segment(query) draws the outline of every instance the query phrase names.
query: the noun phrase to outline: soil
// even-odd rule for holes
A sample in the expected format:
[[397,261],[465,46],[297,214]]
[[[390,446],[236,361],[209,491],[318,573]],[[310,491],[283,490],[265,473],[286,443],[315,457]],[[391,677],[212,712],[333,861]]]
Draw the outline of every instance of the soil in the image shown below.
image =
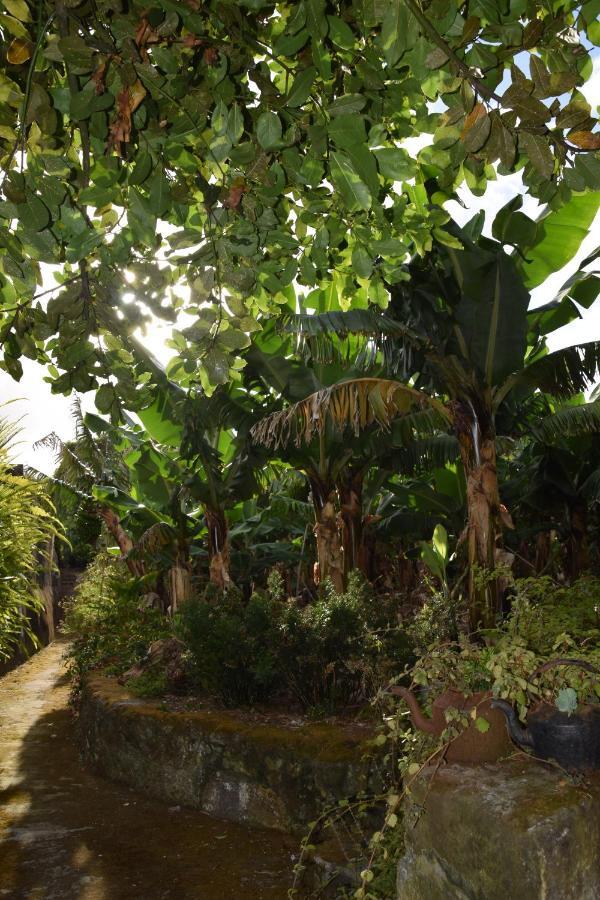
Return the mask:
[[62,661],[65,645],[57,641],[0,680],[0,897],[15,900],[163,900],[285,900],[291,879],[291,871],[297,851],[297,840],[280,834],[218,821],[195,811],[151,801],[129,789],[104,781],[82,768],[74,741],[72,714],[68,706],[69,686]]

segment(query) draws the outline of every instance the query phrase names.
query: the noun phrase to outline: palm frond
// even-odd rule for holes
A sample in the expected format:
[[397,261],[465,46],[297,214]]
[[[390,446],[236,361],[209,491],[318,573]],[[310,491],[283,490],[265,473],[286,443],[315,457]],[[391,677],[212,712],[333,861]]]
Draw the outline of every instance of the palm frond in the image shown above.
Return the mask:
[[404,475],[422,470],[429,470],[443,467],[447,463],[456,461],[460,452],[458,441],[455,436],[447,434],[439,434],[432,437],[422,438],[411,441],[398,451],[396,457],[399,469]]
[[[425,346],[426,341],[405,325],[384,314],[367,309],[352,309],[345,311],[333,311],[320,314],[289,314],[282,318],[282,330],[296,336],[297,348],[304,359],[326,364],[352,358],[353,365],[362,370],[370,368],[375,364],[378,353],[382,354],[386,369],[395,373],[403,369],[407,374],[412,368],[413,349]],[[351,344],[350,337],[355,339]]]
[[544,418],[540,423],[532,428],[537,439],[546,442],[551,442],[559,438],[579,435],[600,433],[600,399],[594,402],[564,407],[553,414]]
[[436,408],[426,408],[410,412],[393,422],[391,426],[391,444],[397,446],[403,446],[414,440],[433,436],[441,431],[445,431],[448,426],[448,418]]
[[362,430],[374,424],[388,430],[393,419],[411,412],[414,407],[421,408],[431,407],[443,417],[448,418],[448,414],[442,403],[415,389],[396,381],[377,378],[360,378],[342,382],[319,391],[285,409],[265,417],[252,428],[251,433],[254,440],[274,449],[293,443],[297,446],[309,442],[318,434],[322,434],[328,422],[337,430],[352,429],[357,437]]
[[[7,458],[13,446],[15,440],[19,435],[21,431],[21,425],[22,417],[16,420],[12,420],[1,415],[0,420],[0,456],[4,462]],[[13,401],[0,404],[0,408],[3,408]]]
[[600,341],[593,341],[561,349],[539,358],[528,365],[518,377],[518,381],[524,382],[556,396],[570,396],[588,390],[600,375]]

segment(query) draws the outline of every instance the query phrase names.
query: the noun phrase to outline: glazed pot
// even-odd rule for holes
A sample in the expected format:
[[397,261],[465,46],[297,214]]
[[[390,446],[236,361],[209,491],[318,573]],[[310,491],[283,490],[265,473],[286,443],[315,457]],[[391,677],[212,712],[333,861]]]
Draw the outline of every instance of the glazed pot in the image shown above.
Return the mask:
[[[444,755],[447,762],[475,763],[494,762],[511,751],[512,746],[507,733],[502,713],[491,706],[492,696],[488,690],[467,695],[457,690],[449,689],[437,697],[433,702],[431,718],[427,717],[423,712],[414,693],[406,688],[395,686],[390,689],[392,693],[402,697],[410,708],[412,722],[418,730],[440,736],[448,724],[445,717],[445,712],[450,706],[458,709],[471,720],[469,726],[448,745]],[[483,718],[491,725],[486,732],[481,732],[476,726],[471,714],[475,708],[477,717]]]

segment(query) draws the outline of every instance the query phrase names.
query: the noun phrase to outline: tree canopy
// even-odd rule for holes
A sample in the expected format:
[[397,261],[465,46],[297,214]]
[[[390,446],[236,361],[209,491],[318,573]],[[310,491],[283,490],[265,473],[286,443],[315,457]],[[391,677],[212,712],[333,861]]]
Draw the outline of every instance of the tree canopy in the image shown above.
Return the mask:
[[[385,0],[270,2],[79,0],[1,0],[0,26],[5,48],[0,63],[2,194],[0,202],[0,342],[4,368],[18,379],[21,355],[47,363],[55,392],[96,390],[97,409],[118,419],[122,409],[149,406],[152,386],[165,377],[133,333],[153,315],[175,324],[184,312],[190,315],[172,334],[175,355],[166,376],[183,388],[209,390],[240,378],[243,354],[265,317],[283,310],[327,312],[387,306],[391,291],[410,277],[406,259],[428,253],[435,244],[461,250],[443,205],[463,182],[478,196],[497,175],[519,171],[527,193],[555,211],[567,210],[555,230],[522,214],[517,197],[498,224],[497,240],[536,253],[522,265],[528,289],[542,282],[559,258],[569,259],[595,216],[600,185],[597,122],[581,90],[592,71],[590,46],[600,40],[597,1],[475,0]],[[41,278],[49,265],[60,287],[50,293]]]

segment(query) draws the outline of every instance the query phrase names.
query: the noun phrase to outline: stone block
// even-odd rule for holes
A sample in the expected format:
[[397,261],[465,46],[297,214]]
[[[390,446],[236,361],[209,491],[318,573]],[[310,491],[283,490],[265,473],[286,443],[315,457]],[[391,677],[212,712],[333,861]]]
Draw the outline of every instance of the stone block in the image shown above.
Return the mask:
[[600,900],[600,779],[596,776],[579,784],[561,771],[525,758],[507,760],[497,764],[470,767],[455,765],[426,770],[414,784],[404,810],[406,850],[398,865],[397,900]]

